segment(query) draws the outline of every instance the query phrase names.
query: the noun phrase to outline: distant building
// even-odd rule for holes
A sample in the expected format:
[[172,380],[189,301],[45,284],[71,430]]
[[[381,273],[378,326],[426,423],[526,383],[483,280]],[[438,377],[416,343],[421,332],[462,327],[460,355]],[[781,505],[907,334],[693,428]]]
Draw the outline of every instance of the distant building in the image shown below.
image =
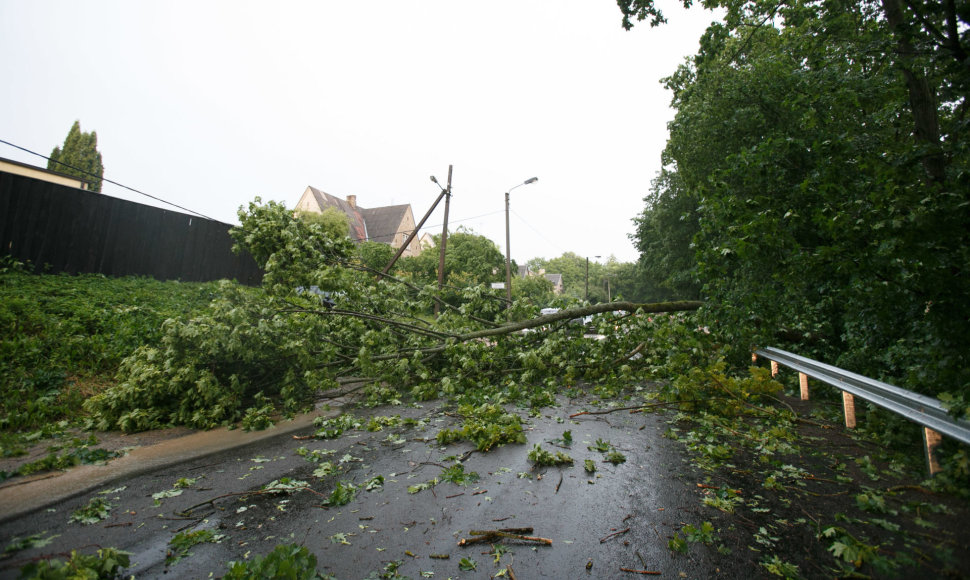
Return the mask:
[[[356,242],[370,241],[388,244],[396,250],[401,247],[415,227],[415,222],[410,204],[381,207],[368,209],[357,205],[355,195],[348,195],[345,199],[341,199],[308,185],[296,206],[297,211],[321,213],[329,207],[335,208],[347,216],[349,225],[349,236]],[[403,253],[403,257],[420,255],[422,249],[422,243],[415,237]]]
[[558,295],[562,293],[564,289],[562,274],[543,274],[543,276],[553,284],[553,290],[554,294]]
[[538,272],[534,272],[526,265],[520,265],[518,268],[518,275],[522,278],[529,276],[542,276],[553,284],[553,290],[554,294],[558,295],[562,293],[564,289],[562,274],[547,274],[544,269],[540,269]]
[[56,184],[88,190],[90,184],[77,177],[31,165],[3,158],[0,158],[0,171],[4,172],[28,177]]

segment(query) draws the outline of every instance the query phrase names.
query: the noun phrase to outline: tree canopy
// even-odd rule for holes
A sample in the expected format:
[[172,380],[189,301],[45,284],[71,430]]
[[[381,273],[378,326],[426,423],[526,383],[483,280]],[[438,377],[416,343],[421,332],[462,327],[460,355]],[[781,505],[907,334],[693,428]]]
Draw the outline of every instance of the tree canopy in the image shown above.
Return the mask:
[[81,131],[80,122],[75,120],[66,138],[63,147],[55,147],[49,156],[48,169],[76,177],[90,184],[90,191],[101,192],[104,169],[101,154],[97,149],[97,135],[94,131],[87,133]]
[[[725,8],[725,17],[706,31],[699,52],[665,81],[676,110],[660,173],[635,224],[641,267],[668,289],[705,298],[707,317],[738,344],[738,361],[754,345],[781,344],[868,375],[945,398],[970,396],[970,361],[964,335],[970,316],[970,201],[970,152],[967,143],[969,69],[966,65],[970,11],[950,0],[938,3],[891,0],[880,2],[839,0],[774,3],[704,2]],[[651,0],[619,0],[626,27],[636,20],[663,21]]]

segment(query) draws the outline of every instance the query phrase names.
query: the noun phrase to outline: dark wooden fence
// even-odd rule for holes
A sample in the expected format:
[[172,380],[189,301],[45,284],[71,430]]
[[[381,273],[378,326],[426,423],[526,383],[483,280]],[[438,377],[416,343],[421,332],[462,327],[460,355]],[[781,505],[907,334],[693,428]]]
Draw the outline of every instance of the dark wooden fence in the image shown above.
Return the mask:
[[208,281],[220,279],[234,279],[243,284],[258,285],[263,275],[250,255],[233,253],[228,224],[9,173],[0,172],[0,255],[9,255],[20,261],[31,262],[38,271],[77,273],[99,273],[112,276],[150,276],[161,280]]

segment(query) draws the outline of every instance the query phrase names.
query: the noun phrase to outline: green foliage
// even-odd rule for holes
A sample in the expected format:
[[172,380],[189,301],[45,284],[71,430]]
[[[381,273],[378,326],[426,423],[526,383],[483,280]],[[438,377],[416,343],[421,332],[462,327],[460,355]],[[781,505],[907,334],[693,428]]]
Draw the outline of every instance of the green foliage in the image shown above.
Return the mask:
[[300,211],[296,212],[296,217],[305,223],[319,225],[330,238],[337,239],[349,236],[349,224],[347,215],[338,209],[333,207],[326,207],[323,212],[314,212]]
[[479,451],[488,451],[494,447],[510,443],[525,443],[526,439],[522,429],[521,418],[513,413],[506,413],[500,406],[492,404],[484,404],[477,407],[470,405],[461,405],[458,411],[464,418],[461,429],[445,429],[439,432],[436,437],[439,443],[447,444],[460,440],[467,440],[473,442]]
[[89,500],[88,504],[73,511],[69,519],[69,523],[79,523],[85,525],[94,524],[107,518],[113,506],[105,499],[101,497],[94,497]]
[[382,271],[389,264],[395,253],[395,249],[388,244],[377,242],[366,241],[361,243],[357,246],[357,257],[361,264],[366,267],[376,271]]
[[589,459],[584,459],[584,469],[586,472],[591,474],[596,472],[595,463]]
[[297,320],[274,312],[265,304],[252,300],[252,291],[224,282],[220,286],[208,314],[190,319],[170,319],[163,324],[163,336],[159,347],[143,346],[122,362],[119,372],[121,383],[85,401],[85,406],[98,428],[135,431],[176,424],[205,428],[229,424],[240,419],[248,403],[259,404],[250,414],[249,428],[264,424],[271,410],[263,397],[280,397],[284,411],[292,412],[304,406],[309,396],[325,379],[304,366],[312,364],[302,334],[307,328]]
[[867,544],[848,533],[845,529],[833,526],[822,531],[821,536],[833,540],[828,549],[844,567],[851,571],[861,567],[866,564],[870,564],[876,569],[888,574],[896,567],[896,563],[879,553],[879,546]]
[[342,414],[334,418],[326,419],[320,417],[314,418],[314,424],[317,429],[315,437],[323,439],[333,439],[339,437],[343,432],[347,430],[360,428],[362,424],[353,414]]
[[81,131],[79,120],[74,122],[66,138],[63,147],[55,147],[49,157],[47,169],[61,173],[74,176],[90,184],[89,191],[100,192],[102,188],[102,182],[104,170],[101,153],[97,149],[97,135],[94,131],[86,133]]
[[322,504],[328,507],[338,507],[349,504],[355,497],[358,488],[352,483],[348,482],[338,482],[328,498]]
[[686,524],[681,528],[688,542],[696,543],[712,544],[714,541],[714,526],[709,522],[704,521],[701,525],[699,529],[690,524]]
[[61,470],[81,464],[87,464],[100,463],[119,456],[120,452],[107,450],[102,448],[93,448],[75,438],[76,445],[61,454],[53,451],[41,459],[21,465],[15,472],[19,475],[28,475],[39,472],[51,470]]
[[233,561],[229,563],[229,570],[222,578],[232,580],[261,580],[267,578],[274,578],[284,580],[310,580],[326,577],[317,570],[317,558],[306,547],[293,544],[282,544],[276,546],[267,556],[256,556],[252,559],[247,561]]
[[457,463],[443,470],[439,477],[441,481],[447,481],[459,485],[464,486],[468,484],[477,482],[480,478],[479,474],[473,471],[469,472],[465,472],[464,465]]
[[[731,364],[741,363],[750,346],[772,344],[928,395],[949,394],[956,414],[962,413],[970,378],[970,352],[965,347],[965,321],[970,319],[970,271],[970,206],[965,197],[970,154],[964,138],[970,70],[954,66],[954,53],[966,50],[966,38],[951,26],[946,33],[944,10],[932,3],[858,2],[768,4],[717,2],[726,15],[703,36],[698,54],[666,80],[677,112],[663,156],[664,167],[636,224],[642,271],[670,291],[686,297],[697,291],[705,300],[704,318],[722,339],[739,347],[727,356]],[[662,21],[652,0],[621,1],[625,26],[642,17]],[[916,59],[903,45],[926,47]],[[912,102],[913,91],[929,96]],[[887,421],[885,431],[900,429]]]
[[459,563],[459,569],[462,571],[475,571],[477,567],[477,563],[472,559],[466,557],[462,557]]
[[760,564],[768,573],[782,578],[794,580],[800,578],[799,570],[798,566],[782,560],[776,554],[769,559],[762,560]]
[[261,392],[256,394],[253,398],[255,405],[246,409],[245,413],[242,419],[241,425],[244,431],[255,431],[264,430],[275,425],[271,416],[275,410],[274,406]]
[[69,561],[63,561],[55,559],[34,561],[20,568],[20,577],[26,579],[49,580],[101,579],[110,580],[120,576],[122,570],[130,566],[130,554],[113,548],[105,548],[97,550],[96,554],[86,555],[72,549]]
[[553,453],[544,449],[537,443],[528,454],[528,459],[537,466],[560,466],[571,465],[575,462],[569,455],[559,451]]
[[523,277],[513,276],[512,285],[512,292],[513,300],[526,302],[540,308],[545,307],[552,303],[555,298],[552,281],[547,280],[545,277],[536,275]]
[[145,278],[107,278],[97,275],[33,275],[18,271],[0,273],[0,426],[5,431],[40,430],[50,423],[65,419],[77,420],[83,397],[102,388],[122,360],[142,345],[157,345],[161,338],[161,328],[166,319],[202,312],[213,296],[216,284],[161,282]]
[[180,532],[176,533],[169,542],[169,549],[165,561],[166,565],[172,565],[187,556],[191,555],[189,551],[197,545],[204,543],[215,543],[220,541],[225,536],[204,528],[203,530]]
[[27,536],[23,538],[15,537],[11,538],[3,551],[2,556],[7,557],[16,552],[28,549],[45,547],[51,543],[55,538],[59,536],[58,534],[51,535],[44,531]]
[[[456,289],[445,295],[446,300],[454,303],[459,294],[457,289],[473,286],[486,285],[494,281],[504,280],[505,266],[505,258],[494,242],[463,227],[459,227],[457,231],[449,233],[445,261],[445,284]],[[416,282],[423,284],[436,284],[439,253],[434,251],[425,251],[417,256],[404,258],[399,261],[399,270],[406,273]],[[440,244],[440,235],[434,236],[436,245]]]
[[626,462],[626,456],[620,452],[615,449],[613,449],[604,455],[604,460],[615,465],[621,464]]
[[270,201],[265,204],[257,197],[246,209],[240,208],[238,213],[241,226],[229,231],[235,241],[234,250],[247,250],[265,272],[263,283],[265,289],[272,294],[286,296],[294,294],[298,286],[308,288],[314,285],[325,291],[334,291],[339,289],[342,271],[335,265],[353,255],[353,243],[345,236],[335,236],[330,226],[317,222],[295,218],[282,204]]

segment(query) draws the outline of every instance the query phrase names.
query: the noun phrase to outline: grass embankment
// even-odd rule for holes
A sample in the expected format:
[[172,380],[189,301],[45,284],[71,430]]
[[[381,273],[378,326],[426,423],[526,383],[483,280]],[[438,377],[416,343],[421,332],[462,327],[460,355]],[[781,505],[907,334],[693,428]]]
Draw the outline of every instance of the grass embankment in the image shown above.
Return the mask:
[[79,412],[83,400],[113,384],[116,370],[121,361],[139,346],[157,344],[162,335],[162,324],[169,318],[194,315],[203,312],[215,293],[216,283],[161,282],[150,278],[109,278],[98,275],[34,275],[12,269],[0,270],[0,453],[4,458],[23,454],[26,445],[39,439],[60,436],[68,427],[80,425],[83,419]]

